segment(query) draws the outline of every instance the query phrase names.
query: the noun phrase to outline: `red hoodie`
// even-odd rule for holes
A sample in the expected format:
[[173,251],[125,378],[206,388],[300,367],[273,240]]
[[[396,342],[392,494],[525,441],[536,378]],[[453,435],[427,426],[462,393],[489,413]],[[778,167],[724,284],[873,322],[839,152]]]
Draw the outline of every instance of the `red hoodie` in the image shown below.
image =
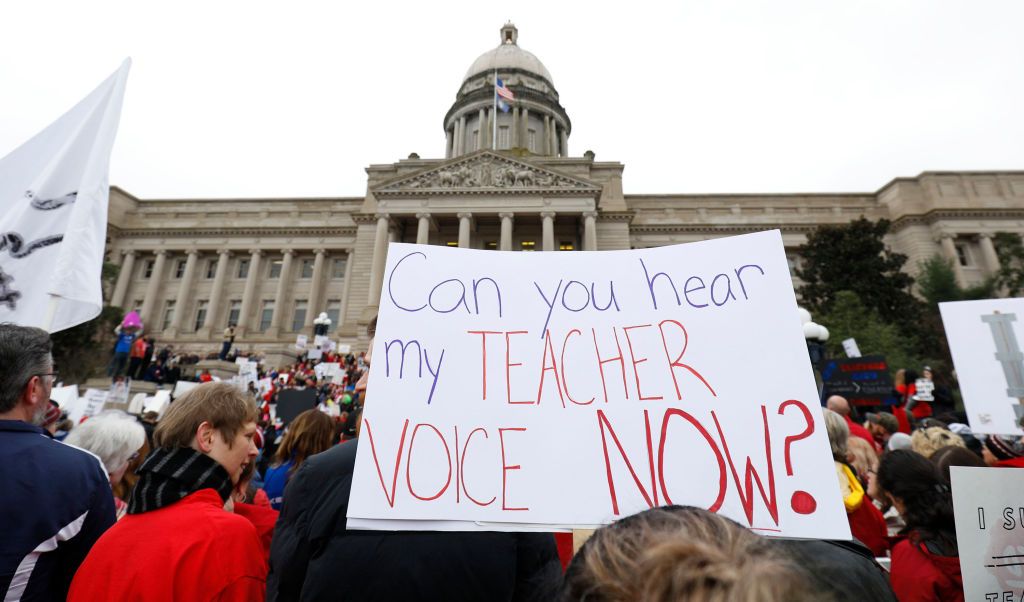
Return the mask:
[[1001,467],[1020,468],[1024,468],[1024,457],[1016,457],[1005,460],[998,461],[993,467]]
[[929,552],[923,542],[916,545],[905,539],[893,545],[891,561],[891,584],[894,592],[900,602],[965,602],[959,556],[942,556]]

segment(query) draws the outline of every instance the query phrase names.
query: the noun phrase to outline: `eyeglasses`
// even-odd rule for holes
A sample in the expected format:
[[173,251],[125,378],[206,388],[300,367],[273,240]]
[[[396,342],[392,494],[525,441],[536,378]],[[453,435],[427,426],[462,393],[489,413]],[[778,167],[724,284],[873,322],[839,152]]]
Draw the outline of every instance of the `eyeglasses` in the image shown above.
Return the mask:
[[50,373],[43,373],[33,374],[34,378],[36,376],[40,377],[47,376],[51,376],[53,384],[59,380],[59,372],[54,371]]

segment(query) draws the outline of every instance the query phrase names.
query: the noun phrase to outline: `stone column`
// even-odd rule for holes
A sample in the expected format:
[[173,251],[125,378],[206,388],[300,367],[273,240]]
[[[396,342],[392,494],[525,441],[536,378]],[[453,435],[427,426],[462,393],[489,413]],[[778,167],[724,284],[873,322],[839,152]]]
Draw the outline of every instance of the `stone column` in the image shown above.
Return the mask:
[[985,263],[990,275],[992,275],[999,271],[1000,267],[1000,262],[992,240],[992,234],[988,233],[979,234],[980,238],[980,244]]
[[462,213],[458,213],[459,224],[458,245],[459,248],[469,248],[470,244],[470,236],[472,213],[464,212]]
[[367,304],[373,307],[379,306],[388,242],[388,236],[390,217],[387,213],[376,214],[377,223],[374,242],[374,249],[372,261]]
[[529,139],[528,133],[529,127],[529,110],[527,107],[523,107],[521,113],[522,120],[520,133],[521,137],[520,138],[521,142],[520,146],[529,150]]
[[227,276],[230,255],[230,251],[226,249],[222,249],[218,251],[219,256],[212,287],[211,296],[207,312],[201,330],[200,338],[209,338],[213,332],[222,299],[224,295],[225,280]]
[[140,313],[140,317],[147,333],[151,330],[150,322],[161,282],[167,253],[165,250],[158,250],[155,254],[155,263],[147,286]]
[[275,296],[274,303],[274,307],[271,320],[271,325],[267,333],[269,337],[274,338],[278,337],[281,330],[281,324],[284,317],[284,304],[285,296],[290,284],[290,274],[292,261],[295,253],[292,249],[283,249],[283,260],[278,285]]
[[553,229],[555,214],[555,212],[547,211],[539,213],[542,219],[542,251],[554,251],[554,234]]
[[174,312],[170,326],[165,332],[165,336],[172,337],[176,336],[180,333],[186,311],[185,306],[189,300],[192,293],[193,280],[198,259],[199,251],[195,249],[188,249],[187,256],[184,272],[179,285],[176,298]]
[[131,279],[137,252],[133,250],[124,251],[124,257],[121,263],[120,269],[114,290],[111,297],[110,302],[111,306],[119,307],[123,306],[129,283]]
[[546,155],[552,154],[550,151],[550,119],[548,115],[544,115],[543,124],[543,128],[540,153]]
[[336,331],[340,331],[344,323],[347,310],[351,284],[351,279],[352,267],[354,262],[352,249],[346,249],[346,265],[338,322],[335,326]]
[[550,133],[551,147],[551,154],[554,156],[559,156],[558,139],[558,127],[557,123],[553,117],[551,120],[551,125],[552,125]]
[[457,118],[453,124],[453,134],[452,153],[452,157],[458,156],[460,152],[460,137],[461,131],[460,126],[460,122]]
[[583,251],[597,251],[596,226],[597,211],[589,211],[583,213],[584,223]]
[[259,279],[260,259],[263,253],[261,249],[254,249],[250,251],[250,262],[243,295],[239,316],[239,320],[236,326],[236,337],[241,338],[249,328],[250,317],[253,312],[256,292],[256,284]]
[[452,154],[454,138],[454,128],[446,129],[446,158],[451,158]]
[[464,113],[459,119],[459,137],[458,139],[459,151],[458,155],[465,154],[466,130],[466,117]]
[[512,251],[512,243],[513,225],[514,213],[503,212],[498,214],[501,220],[500,241],[499,249],[503,251]]
[[947,258],[951,260],[956,280],[960,286],[965,286],[965,279],[953,238],[953,235],[949,233],[942,233],[940,236],[940,242],[943,252]]
[[567,133],[564,127],[560,131],[560,139],[561,143],[560,146],[561,156],[565,157],[569,156]]
[[313,269],[312,280],[310,286],[308,298],[308,308],[304,324],[304,328],[308,330],[312,329],[313,325],[313,320],[320,314],[322,303],[321,296],[323,273],[326,256],[326,249],[315,249],[315,257]]
[[430,221],[431,217],[430,213],[417,213],[416,216],[418,220],[417,236],[416,241],[417,244],[428,244],[429,238]]
[[480,108],[478,115],[477,150],[485,148],[486,144],[486,109]]
[[515,148],[521,146],[520,141],[520,134],[519,130],[520,126],[520,111],[518,106],[514,106],[512,109],[512,122],[510,130],[510,148]]

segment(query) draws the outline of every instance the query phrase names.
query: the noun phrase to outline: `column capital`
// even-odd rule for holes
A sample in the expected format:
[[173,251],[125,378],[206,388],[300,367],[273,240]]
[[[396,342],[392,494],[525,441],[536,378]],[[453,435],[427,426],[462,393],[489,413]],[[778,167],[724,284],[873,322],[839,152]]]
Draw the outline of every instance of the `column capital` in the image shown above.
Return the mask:
[[598,211],[584,211],[581,215],[585,218],[592,218],[596,219],[598,215]]
[[390,214],[386,212],[379,212],[374,214],[375,219],[380,220],[389,220],[390,218]]
[[459,212],[457,215],[458,219],[462,220],[463,219],[472,219],[473,215],[471,212]]
[[954,235],[952,233],[945,231],[941,231],[943,232],[939,232],[936,236],[936,240],[953,239]]
[[515,214],[511,212],[500,212],[498,215],[501,220],[507,219],[511,220],[515,218]]
[[431,217],[431,213],[427,212],[418,212],[415,214],[416,218],[421,220],[424,219],[430,219]]
[[544,211],[540,212],[540,217],[547,219],[554,219],[556,216],[556,212],[552,211]]
[[166,257],[169,253],[167,249],[159,249],[155,251],[154,250],[154,255],[158,257],[162,256]]
[[993,238],[993,234],[988,232],[983,232],[985,233],[979,233],[978,236],[981,239],[991,239]]
[[325,248],[317,248],[313,250],[314,254],[319,256],[326,255],[327,251]]
[[255,257],[264,255],[266,253],[265,250],[257,248],[258,249],[250,249],[249,251],[250,255]]
[[230,256],[232,252],[230,249],[226,248],[222,248],[217,251],[219,255],[225,255]]
[[281,249],[281,251],[282,255],[287,256],[293,256],[295,255],[295,251],[293,249],[289,248],[284,248],[286,249]]
[[134,249],[122,249],[118,252],[122,255],[122,257],[132,256],[136,256],[138,252]]

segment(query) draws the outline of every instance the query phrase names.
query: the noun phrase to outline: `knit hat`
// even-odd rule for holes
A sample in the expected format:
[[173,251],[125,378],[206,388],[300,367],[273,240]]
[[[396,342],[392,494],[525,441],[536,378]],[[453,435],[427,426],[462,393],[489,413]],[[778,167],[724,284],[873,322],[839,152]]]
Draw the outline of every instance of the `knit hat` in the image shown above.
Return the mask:
[[1022,456],[1020,452],[1015,450],[1014,442],[1010,439],[997,435],[989,435],[984,442],[985,448],[999,460],[1006,460]]

